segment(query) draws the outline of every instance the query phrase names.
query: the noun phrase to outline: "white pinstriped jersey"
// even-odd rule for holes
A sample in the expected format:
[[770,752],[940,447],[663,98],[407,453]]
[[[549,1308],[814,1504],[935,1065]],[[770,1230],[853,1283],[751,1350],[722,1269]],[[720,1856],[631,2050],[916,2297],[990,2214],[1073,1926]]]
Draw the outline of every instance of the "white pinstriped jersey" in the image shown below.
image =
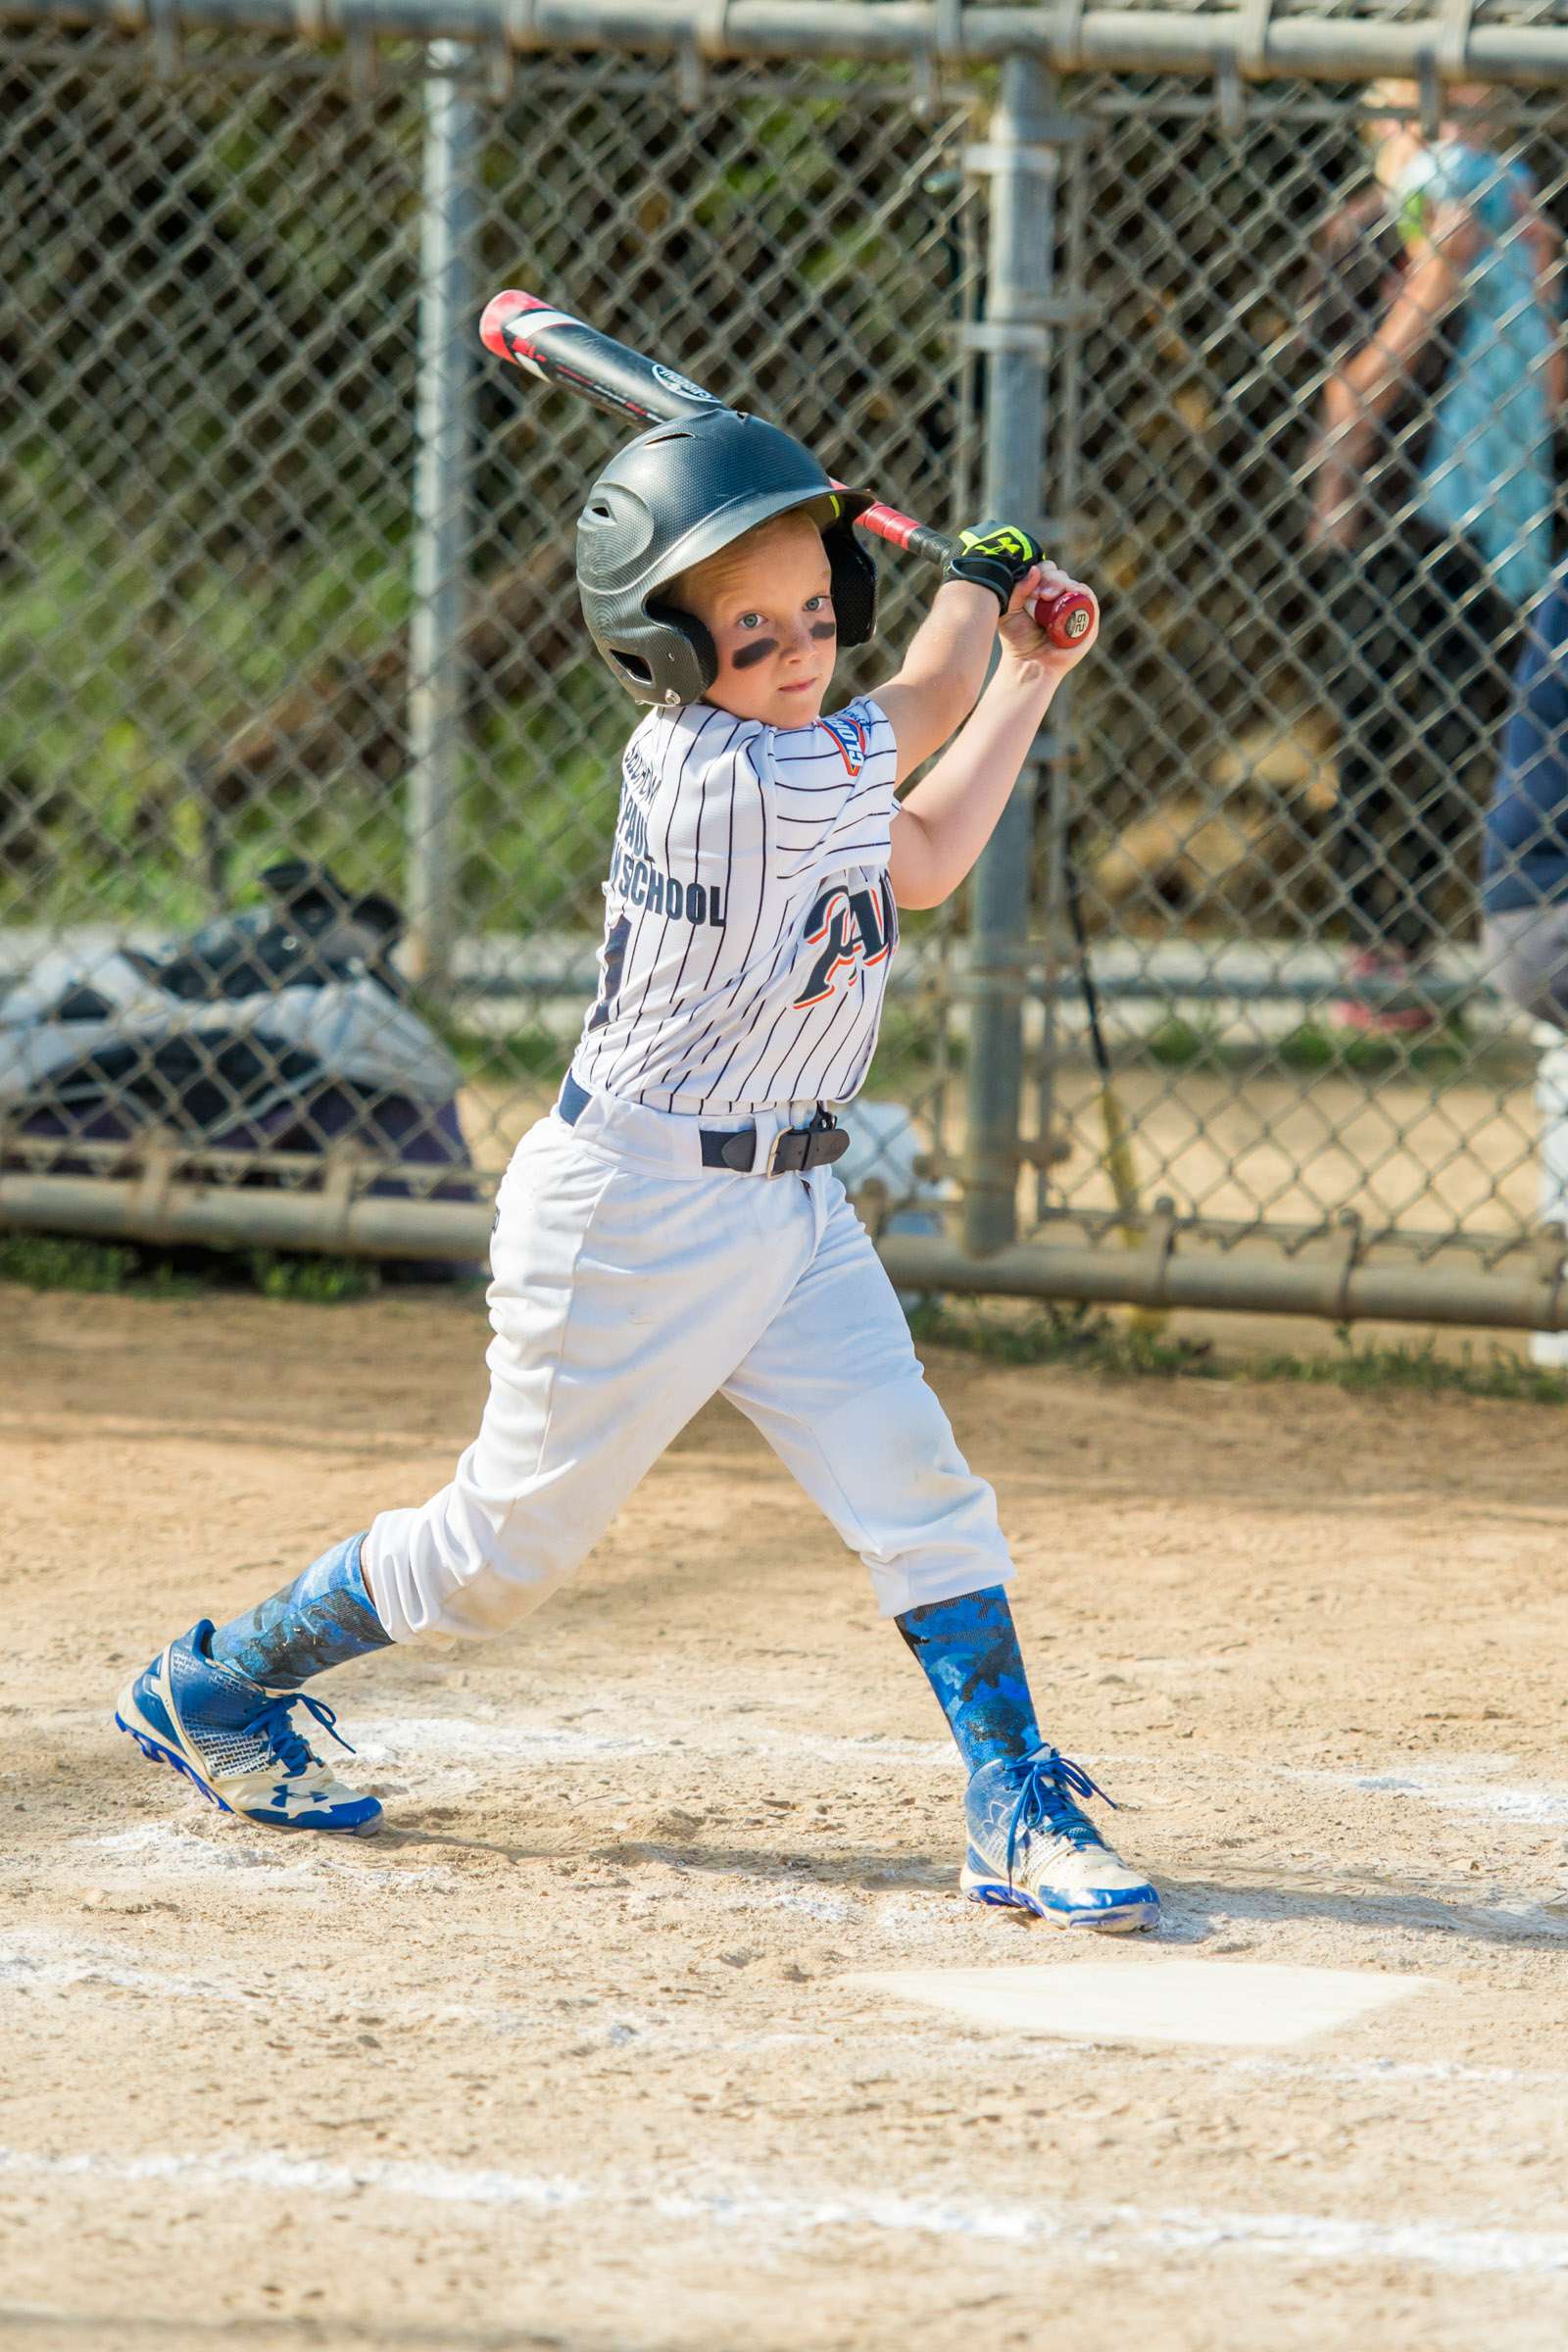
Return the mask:
[[610,877],[599,996],[587,1017],[572,1068],[584,1088],[666,1111],[736,1116],[798,1102],[847,1102],[862,1085],[875,1045],[897,922],[887,870],[895,804],[896,749],[892,726],[876,702],[863,697],[829,718],[785,731],[700,703],[649,713],[628,741]]

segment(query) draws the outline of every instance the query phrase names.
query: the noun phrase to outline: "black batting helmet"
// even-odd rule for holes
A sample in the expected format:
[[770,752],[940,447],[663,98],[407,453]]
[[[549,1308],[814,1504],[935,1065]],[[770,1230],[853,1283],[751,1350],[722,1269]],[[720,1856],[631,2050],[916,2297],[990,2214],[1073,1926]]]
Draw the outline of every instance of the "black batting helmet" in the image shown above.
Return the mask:
[[660,590],[750,530],[781,514],[801,511],[818,525],[829,561],[840,644],[852,646],[868,641],[875,629],[876,567],[854,534],[853,519],[874,502],[870,494],[837,489],[808,450],[782,430],[750,416],[718,409],[651,428],[621,450],[594,483],[577,522],[576,576],[583,612],[594,642],[615,675],[638,701],[656,706],[699,700],[717,672],[711,636],[699,620],[660,600]]

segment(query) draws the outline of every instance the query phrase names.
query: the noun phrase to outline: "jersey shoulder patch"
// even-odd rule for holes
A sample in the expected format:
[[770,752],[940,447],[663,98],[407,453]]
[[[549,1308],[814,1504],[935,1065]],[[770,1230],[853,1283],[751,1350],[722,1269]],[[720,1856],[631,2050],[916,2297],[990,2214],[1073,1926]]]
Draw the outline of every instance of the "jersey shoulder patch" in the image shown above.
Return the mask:
[[849,774],[853,777],[859,775],[865,763],[869,748],[865,726],[858,716],[849,710],[818,718],[815,725],[828,734],[838,750]]

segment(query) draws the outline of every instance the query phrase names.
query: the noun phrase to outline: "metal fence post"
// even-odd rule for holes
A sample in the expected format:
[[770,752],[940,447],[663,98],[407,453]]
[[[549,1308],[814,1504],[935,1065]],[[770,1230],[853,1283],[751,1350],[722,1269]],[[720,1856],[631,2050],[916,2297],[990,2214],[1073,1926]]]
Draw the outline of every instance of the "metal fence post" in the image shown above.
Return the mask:
[[[1052,277],[1057,158],[1049,141],[1051,78],[1035,59],[1015,54],[1005,59],[981,163],[991,179],[986,316],[974,333],[987,361],[985,504],[988,514],[1026,525],[1042,512],[1047,344],[1046,306]],[[1022,1016],[1031,881],[1035,760],[1031,757],[974,875],[971,906],[971,996],[963,1227],[965,1247],[972,1252],[994,1251],[1016,1238],[1022,1082]]]
[[[1056,269],[1050,256],[1057,324],[1053,334],[1044,464],[1049,494],[1050,554],[1072,571],[1085,552],[1082,541],[1083,333],[1089,315],[1087,299],[1085,137],[1081,134],[1067,153],[1057,198]],[[1057,1077],[1061,1058],[1060,991],[1063,933],[1072,929],[1067,893],[1078,885],[1071,867],[1073,808],[1073,678],[1059,686],[1039,750],[1043,774],[1034,806],[1044,813],[1041,918],[1045,937],[1044,992],[1035,1106],[1034,1220],[1043,1223],[1051,1207],[1051,1153],[1056,1131]]]
[[409,745],[406,964],[411,976],[438,994],[449,981],[455,911],[457,794],[463,748],[462,655],[474,350],[469,251],[474,205],[470,177],[477,135],[476,111],[464,80],[471,56],[464,43],[439,40],[427,52],[420,237],[415,516],[408,705]]

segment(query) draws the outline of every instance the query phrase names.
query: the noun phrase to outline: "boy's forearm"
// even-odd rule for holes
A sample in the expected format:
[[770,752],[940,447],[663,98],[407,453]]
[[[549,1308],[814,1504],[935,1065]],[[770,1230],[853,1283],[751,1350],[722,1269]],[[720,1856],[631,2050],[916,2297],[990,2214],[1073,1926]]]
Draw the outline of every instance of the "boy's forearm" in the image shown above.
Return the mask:
[[909,644],[895,682],[926,688],[939,687],[950,695],[955,711],[954,726],[972,710],[984,684],[987,666],[996,636],[998,613],[996,599],[989,590],[960,581],[949,581],[940,586],[930,610]]
[[900,670],[876,695],[892,725],[898,746],[898,774],[901,782],[942,749],[973,709],[981,689],[998,625],[998,601],[990,589],[959,580],[942,584],[926,618],[912,640]]
[[894,890],[900,904],[909,907],[937,906],[956,889],[978,860],[1009,799],[1018,774],[1054,693],[1058,679],[1004,661],[956,741],[900,805],[895,830],[906,829],[895,856]]

